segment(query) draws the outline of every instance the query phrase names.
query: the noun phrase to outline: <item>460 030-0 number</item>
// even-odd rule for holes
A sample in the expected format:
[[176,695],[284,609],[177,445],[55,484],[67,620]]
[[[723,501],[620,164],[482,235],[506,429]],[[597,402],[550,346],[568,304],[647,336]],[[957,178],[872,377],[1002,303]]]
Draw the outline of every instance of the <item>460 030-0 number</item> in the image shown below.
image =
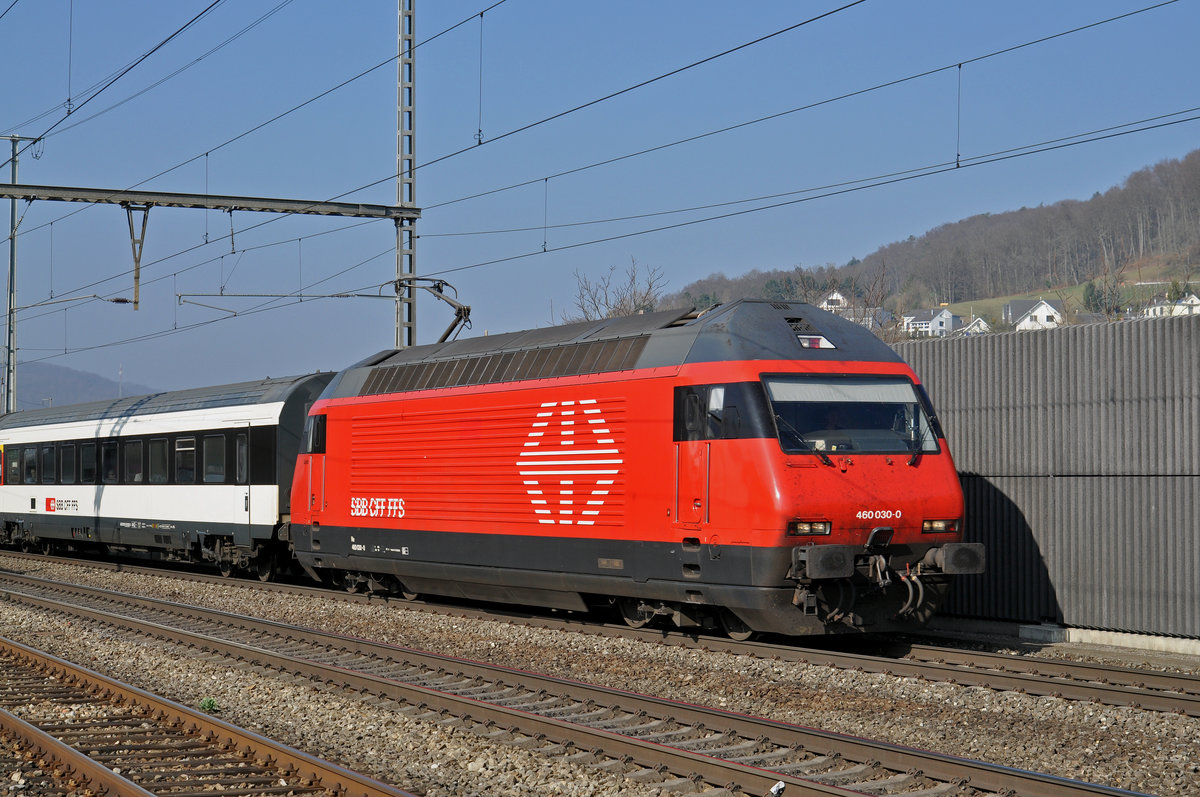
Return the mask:
[[876,520],[900,519],[902,516],[902,511],[898,509],[894,510],[860,510],[856,515],[857,519]]

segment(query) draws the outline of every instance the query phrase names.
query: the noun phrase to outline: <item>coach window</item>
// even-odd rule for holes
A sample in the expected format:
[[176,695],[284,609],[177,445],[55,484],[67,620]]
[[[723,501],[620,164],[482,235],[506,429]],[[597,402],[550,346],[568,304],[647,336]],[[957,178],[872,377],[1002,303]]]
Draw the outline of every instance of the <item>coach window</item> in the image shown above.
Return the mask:
[[142,441],[127,441],[124,445],[124,456],[125,468],[124,479],[125,483],[144,483],[143,446]]
[[28,447],[23,450],[23,457],[22,461],[23,467],[23,480],[25,484],[37,484],[37,449],[34,447]]
[[248,480],[248,439],[246,434],[238,434],[236,437],[236,482],[239,484],[246,484]]
[[80,482],[86,484],[94,484],[96,480],[97,447],[95,443],[83,443],[80,447]]
[[155,484],[162,484],[168,482],[168,441],[164,438],[149,440],[148,462],[149,482]]
[[54,483],[57,471],[56,466],[56,446],[52,445],[45,445],[41,447],[41,475],[43,483]]
[[177,439],[175,443],[175,482],[181,484],[190,484],[195,482],[195,437],[186,437]]
[[204,482],[209,483],[223,483],[225,479],[225,442],[224,435],[208,435],[203,440],[203,450]]
[[61,484],[74,484],[76,480],[75,443],[65,443],[60,445],[59,456],[61,471]]
[[118,467],[119,459],[119,444],[115,442],[105,442],[101,444],[100,454],[102,479],[105,484],[114,484],[118,482],[119,478],[119,471]]
[[22,480],[22,471],[21,467],[22,449],[18,447],[10,447],[5,450],[6,466],[5,484],[19,484]]

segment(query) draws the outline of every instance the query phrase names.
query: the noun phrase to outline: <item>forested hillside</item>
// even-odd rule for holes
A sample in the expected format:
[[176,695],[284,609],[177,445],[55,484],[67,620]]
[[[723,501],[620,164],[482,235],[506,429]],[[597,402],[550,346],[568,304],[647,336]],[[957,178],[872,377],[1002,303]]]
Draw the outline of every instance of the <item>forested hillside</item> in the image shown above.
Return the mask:
[[817,301],[831,288],[837,288],[863,306],[885,306],[893,312],[1092,282],[1097,304],[1122,302],[1123,285],[1139,268],[1186,282],[1200,265],[1200,153],[1198,149],[1180,160],[1168,160],[1130,175],[1123,183],[1085,201],[1066,200],[1050,205],[976,216],[936,227],[925,234],[887,245],[862,259],[839,266],[751,272],[733,277],[717,274],[697,281],[659,302],[662,307],[690,303],[700,306],[741,296]]

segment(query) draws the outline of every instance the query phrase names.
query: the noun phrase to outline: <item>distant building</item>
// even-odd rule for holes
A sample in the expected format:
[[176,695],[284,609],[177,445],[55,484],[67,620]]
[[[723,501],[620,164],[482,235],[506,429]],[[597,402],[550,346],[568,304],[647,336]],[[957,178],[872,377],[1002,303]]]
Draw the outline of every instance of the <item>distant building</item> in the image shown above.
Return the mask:
[[972,336],[990,333],[992,331],[990,326],[982,317],[975,317],[969,322],[955,330],[952,334],[956,336]]
[[884,308],[878,307],[861,307],[855,306],[839,291],[833,290],[820,301],[817,306],[822,309],[859,324],[873,331],[881,328],[892,321],[892,314]]
[[962,326],[962,319],[945,308],[937,308],[912,312],[901,316],[902,327],[911,337],[932,337],[949,335]]
[[829,293],[818,303],[818,307],[823,310],[836,313],[841,310],[848,308],[850,304],[844,295],[836,290],[834,290]]
[[1003,309],[1003,320],[1017,330],[1030,330],[1054,328],[1063,325],[1065,313],[1063,303],[1058,300],[1039,300],[1015,300],[1006,304]]
[[1183,297],[1174,302],[1169,301],[1164,293],[1157,295],[1143,310],[1142,315],[1146,317],[1161,317],[1200,314],[1200,299],[1193,292],[1187,292]]

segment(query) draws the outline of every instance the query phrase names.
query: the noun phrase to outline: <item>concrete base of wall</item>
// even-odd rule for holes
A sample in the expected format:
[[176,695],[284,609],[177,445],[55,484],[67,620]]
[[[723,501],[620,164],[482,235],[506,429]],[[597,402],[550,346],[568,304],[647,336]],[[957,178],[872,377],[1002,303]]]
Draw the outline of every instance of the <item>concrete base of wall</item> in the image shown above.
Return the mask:
[[936,617],[929,623],[928,630],[935,633],[958,635],[997,637],[1023,643],[1040,644],[1069,644],[1101,646],[1143,651],[1200,657],[1200,639],[1181,638],[1075,628],[1046,624],[1025,624],[982,621],[948,617]]

